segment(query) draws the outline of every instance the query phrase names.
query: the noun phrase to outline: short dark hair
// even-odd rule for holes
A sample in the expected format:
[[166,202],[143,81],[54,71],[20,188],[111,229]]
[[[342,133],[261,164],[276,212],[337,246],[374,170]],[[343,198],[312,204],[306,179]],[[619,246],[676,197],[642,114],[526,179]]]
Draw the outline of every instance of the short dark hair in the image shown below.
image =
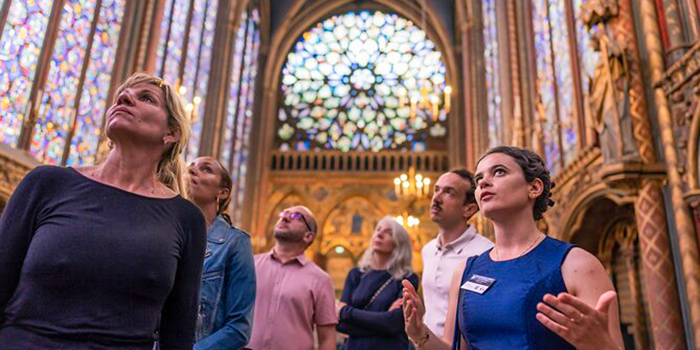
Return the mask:
[[522,170],[526,181],[531,182],[536,179],[540,179],[544,185],[543,191],[536,199],[533,208],[533,216],[535,220],[539,220],[543,217],[542,214],[547,210],[549,206],[553,206],[554,202],[551,198],[551,190],[555,187],[555,183],[551,181],[551,177],[550,173],[541,157],[535,153],[527,149],[510,146],[498,146],[490,149],[481,156],[477,162],[477,164],[485,157],[491,154],[498,153],[505,154],[513,158]]
[[475,193],[475,189],[476,185],[475,184],[474,175],[466,169],[462,168],[458,168],[460,169],[455,169],[448,172],[451,173],[456,174],[468,182],[470,186],[466,192],[466,196],[464,204],[469,204],[473,203],[476,204]]

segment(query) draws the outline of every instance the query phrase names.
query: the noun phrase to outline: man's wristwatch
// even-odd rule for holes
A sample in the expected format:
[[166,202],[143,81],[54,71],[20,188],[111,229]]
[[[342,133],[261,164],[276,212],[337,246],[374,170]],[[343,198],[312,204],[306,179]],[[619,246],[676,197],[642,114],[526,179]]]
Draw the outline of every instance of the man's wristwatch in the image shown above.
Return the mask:
[[422,335],[418,340],[414,340],[410,336],[409,339],[413,344],[416,349],[419,349],[427,343],[430,337],[430,333],[427,327],[424,327],[423,331],[424,331],[423,337]]

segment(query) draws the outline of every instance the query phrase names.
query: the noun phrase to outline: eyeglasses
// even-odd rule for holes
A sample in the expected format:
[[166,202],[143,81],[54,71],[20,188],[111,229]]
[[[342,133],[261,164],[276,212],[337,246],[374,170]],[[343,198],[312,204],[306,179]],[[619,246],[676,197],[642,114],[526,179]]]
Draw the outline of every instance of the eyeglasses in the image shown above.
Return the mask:
[[292,220],[299,220],[303,221],[309,231],[313,231],[310,226],[304,215],[298,212],[294,212],[286,211],[286,210],[279,213],[279,217],[281,218],[285,218],[286,217]]

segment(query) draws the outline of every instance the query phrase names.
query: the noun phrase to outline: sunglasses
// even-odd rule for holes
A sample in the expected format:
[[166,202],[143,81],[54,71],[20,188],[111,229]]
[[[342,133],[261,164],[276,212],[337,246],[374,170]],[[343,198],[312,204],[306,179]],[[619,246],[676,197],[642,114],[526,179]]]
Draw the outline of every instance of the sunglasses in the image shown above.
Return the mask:
[[310,226],[304,215],[298,212],[294,212],[286,211],[287,210],[280,212],[279,217],[282,218],[288,218],[292,220],[299,220],[303,221],[309,231],[313,231]]

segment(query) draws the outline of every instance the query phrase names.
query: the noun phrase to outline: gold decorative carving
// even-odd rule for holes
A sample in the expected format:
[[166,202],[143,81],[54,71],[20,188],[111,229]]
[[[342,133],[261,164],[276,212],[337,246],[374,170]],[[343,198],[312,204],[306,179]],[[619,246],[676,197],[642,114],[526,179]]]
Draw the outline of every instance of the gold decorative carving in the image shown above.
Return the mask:
[[[700,261],[697,236],[694,231],[689,209],[684,198],[684,187],[682,173],[682,166],[676,145],[676,135],[674,135],[674,121],[666,91],[657,84],[654,90],[654,97],[664,155],[668,170],[668,184],[680,248],[682,267],[690,311],[690,316],[695,334],[700,332]],[[647,52],[649,73],[652,81],[662,82],[667,76],[678,74],[669,72],[680,71],[674,66],[670,71],[664,74],[665,63],[663,50],[658,25],[655,2],[651,0],[640,0],[639,5],[639,16],[641,20],[643,37]],[[654,331],[654,337],[657,348],[671,348],[662,343],[666,341],[673,345],[673,338],[683,333],[682,328],[675,328],[675,322],[665,324],[665,317],[676,311],[665,309],[663,303],[667,300],[662,300],[656,307],[652,304],[652,310],[657,309],[663,317],[655,316],[652,311],[652,323]],[[653,251],[659,252],[664,256],[670,254],[665,244],[643,253],[653,259]],[[654,281],[650,279],[646,282],[648,286],[653,286]],[[666,331],[670,325],[674,325],[673,331]],[[650,302],[654,303],[656,298],[651,298]],[[695,348],[700,349],[700,342]],[[660,193],[660,191],[654,191],[650,193]],[[660,200],[661,196],[654,196]],[[682,348],[682,345],[673,348]],[[650,296],[654,293],[650,290]]]
[[40,164],[35,159],[24,152],[10,147],[4,144],[0,143],[0,201],[6,203],[9,199],[10,196],[20,182],[29,171]]
[[609,22],[618,15],[619,8],[616,1],[591,1],[584,4],[582,12],[584,23],[591,31],[591,44],[594,50],[601,53],[590,84],[589,98],[591,122],[599,136],[604,159],[608,163],[619,161],[636,160],[638,155],[637,145],[632,133],[632,121],[630,115],[630,82],[629,57],[627,49],[624,42],[611,38]]

